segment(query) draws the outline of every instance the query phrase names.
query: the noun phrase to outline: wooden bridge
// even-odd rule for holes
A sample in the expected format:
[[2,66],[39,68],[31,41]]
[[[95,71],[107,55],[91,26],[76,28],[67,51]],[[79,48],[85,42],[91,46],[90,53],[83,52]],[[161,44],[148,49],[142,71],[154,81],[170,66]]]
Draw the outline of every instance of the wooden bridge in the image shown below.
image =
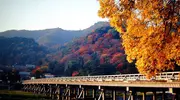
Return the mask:
[[[23,89],[25,91],[48,95],[54,99],[63,100],[95,100],[146,100],[147,98],[151,98],[147,100],[158,100],[156,99],[165,100],[180,100],[180,77],[180,72],[163,72],[150,79],[147,79],[144,75],[140,74],[130,74],[110,75],[88,76],[65,77],[46,78],[30,80],[25,80],[23,83],[24,86]],[[169,97],[170,99],[167,98]]]

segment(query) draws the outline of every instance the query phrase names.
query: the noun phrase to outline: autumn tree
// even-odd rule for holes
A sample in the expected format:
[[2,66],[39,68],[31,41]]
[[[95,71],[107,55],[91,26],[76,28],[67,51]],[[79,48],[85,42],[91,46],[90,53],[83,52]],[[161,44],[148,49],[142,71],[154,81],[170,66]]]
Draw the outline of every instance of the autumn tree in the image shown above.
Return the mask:
[[136,65],[140,73],[147,75],[148,78],[160,72],[171,69],[174,69],[174,65],[176,64],[180,66],[180,0],[99,0],[100,8],[98,12],[98,15],[103,18],[108,18],[110,22],[111,26],[115,27],[118,32],[120,32],[121,36],[123,40],[123,45],[125,49],[125,53],[127,54],[127,60],[130,62],[136,61]]

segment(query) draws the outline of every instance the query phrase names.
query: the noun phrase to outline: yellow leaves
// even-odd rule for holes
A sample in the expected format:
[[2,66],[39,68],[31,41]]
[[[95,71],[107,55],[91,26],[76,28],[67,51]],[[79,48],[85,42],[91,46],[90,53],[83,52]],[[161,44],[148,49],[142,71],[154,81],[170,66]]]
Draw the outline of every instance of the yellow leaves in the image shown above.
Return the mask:
[[180,35],[180,29],[179,27],[178,32]]
[[98,11],[98,15],[102,17],[102,18],[109,17],[109,18],[113,16],[113,12],[114,14],[118,9],[114,1],[115,0],[99,0],[100,6],[100,10]]
[[180,57],[178,58],[176,58],[176,64],[180,66]]
[[178,4],[178,1],[173,1],[169,3],[166,2],[161,0],[134,0],[134,2],[131,0],[119,0],[119,5],[115,4],[114,0],[99,0],[101,8],[99,10],[99,16],[109,18],[111,26],[115,27],[117,31],[119,31],[121,35],[123,41],[123,45],[125,49],[125,53],[127,54],[127,60],[130,62],[136,60],[136,65],[140,73],[147,75],[147,77],[150,77],[162,71],[173,69],[175,63],[179,65],[180,65],[180,24],[179,26],[180,21],[180,17],[178,16],[180,8]]

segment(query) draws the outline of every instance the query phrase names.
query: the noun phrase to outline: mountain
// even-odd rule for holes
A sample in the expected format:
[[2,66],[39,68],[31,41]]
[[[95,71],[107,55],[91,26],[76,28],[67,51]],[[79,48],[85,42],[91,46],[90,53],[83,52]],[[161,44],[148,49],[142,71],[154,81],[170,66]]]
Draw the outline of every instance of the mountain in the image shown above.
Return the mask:
[[78,74],[79,75],[96,75],[100,74],[101,75],[106,74],[127,73],[137,73],[137,69],[135,67],[134,63],[130,64],[127,62],[125,53],[123,48],[121,44],[121,40],[119,36],[119,33],[113,28],[109,26],[104,26],[95,30],[87,35],[86,36],[75,39],[72,41],[60,46],[54,46],[54,51],[47,56],[46,57],[49,61],[49,72],[57,75],[64,76],[73,76]]
[[0,32],[0,36],[9,37],[17,37],[32,38],[37,42],[40,44],[44,45],[48,46],[46,45],[57,44],[63,44],[72,40],[73,39],[84,36],[86,36],[86,35],[94,30],[103,26],[109,26],[109,23],[107,22],[98,22],[88,28],[83,30],[65,30],[60,28],[56,28],[41,30],[36,30],[32,31],[28,30],[9,30],[4,32]]
[[11,66],[15,64],[20,65],[32,64],[36,64],[37,65],[40,60],[45,57],[46,54],[48,53],[45,47],[41,46],[32,39],[19,37],[8,38],[4,37],[0,37],[0,47],[1,45],[0,52],[0,65],[9,66]]
[[[0,46],[1,44],[0,53],[0,65],[7,66],[19,65],[23,65],[30,64],[38,66],[33,70],[24,67],[24,68],[20,70],[25,70],[32,71],[35,75],[36,71],[43,73],[44,72],[51,73],[58,76],[64,76],[87,75],[99,75],[123,73],[133,73],[137,72],[134,63],[131,64],[126,61],[126,56],[123,48],[121,44],[121,39],[118,32],[113,28],[107,25],[104,26],[96,29],[95,30],[93,26],[86,30],[82,30],[88,32],[80,35],[82,36],[72,40],[64,44],[60,45],[55,45],[46,47],[38,44],[34,39],[30,38],[18,37],[13,37],[9,38],[5,37],[0,37]],[[65,34],[70,34],[71,31],[66,31],[58,28],[56,29],[41,30],[49,33],[45,35],[55,37],[52,39],[60,39],[56,35],[58,31],[61,31],[61,36],[63,35],[68,36]],[[34,31],[36,33],[28,33],[32,31],[27,31],[26,30],[27,34],[32,34],[26,36],[31,38],[32,36],[36,37],[41,36],[36,40],[39,41],[42,37],[40,31]],[[19,34],[24,32],[25,30],[16,32]],[[9,35],[12,31],[9,31]],[[51,44],[52,42],[54,40],[51,40]],[[97,25],[99,24],[94,24]]]

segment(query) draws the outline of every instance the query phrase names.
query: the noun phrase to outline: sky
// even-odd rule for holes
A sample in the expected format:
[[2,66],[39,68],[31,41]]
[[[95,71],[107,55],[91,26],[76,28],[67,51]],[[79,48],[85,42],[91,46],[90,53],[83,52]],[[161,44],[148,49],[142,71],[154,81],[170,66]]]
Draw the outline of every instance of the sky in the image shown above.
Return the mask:
[[62,28],[68,30],[76,30],[83,29],[87,28],[97,22],[106,20],[108,19],[101,19],[97,14],[99,8],[99,4],[97,0],[0,0],[0,32],[14,29],[19,30],[23,29],[30,30],[35,30],[51,28],[58,28],[56,27]]

